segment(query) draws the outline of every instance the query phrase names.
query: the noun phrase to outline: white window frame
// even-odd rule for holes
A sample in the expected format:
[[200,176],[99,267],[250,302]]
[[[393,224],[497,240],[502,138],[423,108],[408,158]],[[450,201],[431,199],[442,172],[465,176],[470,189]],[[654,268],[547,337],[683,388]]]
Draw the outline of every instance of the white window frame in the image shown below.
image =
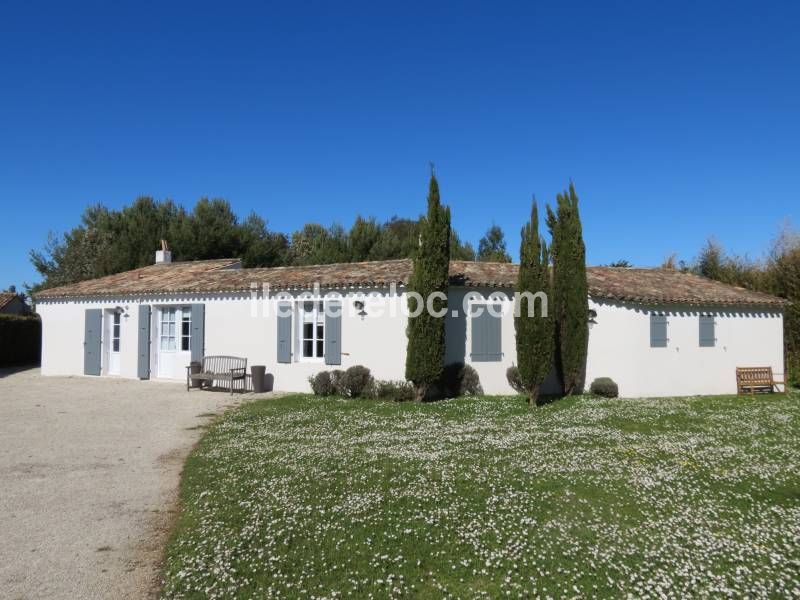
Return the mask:
[[[158,312],[158,351],[163,353],[184,352],[191,352],[191,307],[185,306],[176,306],[164,305],[159,307]],[[184,336],[182,329],[185,316],[189,318],[185,319],[189,324],[189,336]],[[182,343],[184,337],[188,337],[189,345],[189,349],[183,350]],[[173,329],[172,333],[169,332],[169,325],[173,325]]]
[[115,310],[112,314],[111,333],[111,352],[116,353],[120,353],[121,339],[121,314]]
[[[325,305],[323,300],[318,298],[301,298],[296,300],[295,320],[297,324],[296,334],[297,346],[297,361],[302,362],[324,362],[325,350]],[[312,341],[312,356],[305,356],[305,341]],[[306,338],[304,330],[307,323],[313,324],[311,338]],[[309,314],[304,307],[307,303],[313,304],[313,309]],[[322,336],[318,335],[320,326],[322,330]]]
[[[191,352],[191,334],[192,330],[191,313],[191,307],[181,307],[180,333],[178,336],[180,339],[180,347],[179,351],[184,352]],[[188,327],[188,331],[185,335],[183,332],[183,326],[185,322]],[[184,338],[187,343],[187,348],[183,348]]]

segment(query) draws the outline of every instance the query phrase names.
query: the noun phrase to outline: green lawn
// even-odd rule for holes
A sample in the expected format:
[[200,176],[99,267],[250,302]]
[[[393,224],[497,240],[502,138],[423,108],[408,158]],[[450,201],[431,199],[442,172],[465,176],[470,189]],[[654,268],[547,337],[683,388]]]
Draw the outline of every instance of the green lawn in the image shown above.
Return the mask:
[[567,399],[531,411],[517,398],[462,399],[422,405],[296,396],[250,404],[229,413],[212,426],[187,462],[182,489],[183,513],[167,554],[164,597],[303,598],[457,597],[461,598],[621,596],[647,597],[726,596],[782,597],[800,594],[800,395],[741,398],[731,397],[642,400]]

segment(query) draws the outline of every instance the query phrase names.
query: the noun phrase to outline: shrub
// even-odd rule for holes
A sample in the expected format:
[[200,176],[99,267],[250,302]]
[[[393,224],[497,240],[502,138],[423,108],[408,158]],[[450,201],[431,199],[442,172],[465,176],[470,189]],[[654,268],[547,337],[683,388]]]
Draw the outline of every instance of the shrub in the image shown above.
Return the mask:
[[460,363],[452,363],[445,366],[440,383],[440,390],[445,397],[471,396],[483,394],[483,392],[478,373],[472,366]]
[[343,380],[345,371],[340,369],[337,369],[330,371],[330,378],[335,394],[340,395],[345,395],[343,387]]
[[0,366],[30,364],[39,364],[41,351],[41,322],[38,316],[0,315]]
[[610,398],[616,398],[619,394],[618,386],[611,378],[605,377],[596,378],[591,384],[590,390],[593,395]]
[[507,379],[510,386],[519,394],[527,394],[524,387],[519,371],[518,367],[515,365],[513,365],[507,369],[506,374]]
[[361,365],[357,365],[347,369],[342,375],[340,384],[342,394],[348,397],[355,398],[368,396],[374,383],[369,369]]
[[333,385],[330,372],[326,371],[322,371],[308,378],[309,382],[314,394],[318,396],[329,396],[336,393],[336,389]]
[[374,395],[376,398],[399,402],[414,400],[414,387],[410,382],[404,381],[376,381],[374,387]]

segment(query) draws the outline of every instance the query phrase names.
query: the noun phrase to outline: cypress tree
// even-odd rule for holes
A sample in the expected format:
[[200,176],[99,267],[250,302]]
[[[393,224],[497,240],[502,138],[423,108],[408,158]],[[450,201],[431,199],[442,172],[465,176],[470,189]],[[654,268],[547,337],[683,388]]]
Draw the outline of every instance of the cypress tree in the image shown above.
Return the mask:
[[[414,257],[414,268],[408,289],[421,295],[423,304],[433,292],[447,293],[449,276],[450,238],[450,209],[441,205],[437,180],[432,172],[429,185],[427,216],[422,220],[419,246]],[[426,396],[430,388],[438,382],[443,372],[445,349],[445,318],[431,316],[425,308],[417,317],[409,317],[407,333],[406,379],[412,382],[415,388],[415,399],[421,402]],[[432,303],[435,312],[446,307],[446,300],[436,298]],[[409,312],[414,313],[417,309],[416,300],[409,297]]]
[[518,304],[514,320],[517,357],[520,380],[528,394],[528,401],[531,406],[538,404],[540,386],[552,368],[554,347],[554,322],[552,306],[548,306],[548,314],[544,314],[541,305],[539,314],[535,314],[533,310],[534,297],[528,295],[543,291],[549,299],[551,295],[548,247],[539,234],[538,209],[534,201],[530,222],[524,225],[521,232],[520,261],[516,291]]
[[562,386],[563,393],[567,395],[582,393],[585,381],[586,359],[588,351],[588,285],[586,275],[585,250],[578,207],[578,197],[571,182],[568,191],[557,195],[555,211],[547,207],[547,224],[552,237],[551,252],[553,259],[553,304],[555,320],[556,369]]

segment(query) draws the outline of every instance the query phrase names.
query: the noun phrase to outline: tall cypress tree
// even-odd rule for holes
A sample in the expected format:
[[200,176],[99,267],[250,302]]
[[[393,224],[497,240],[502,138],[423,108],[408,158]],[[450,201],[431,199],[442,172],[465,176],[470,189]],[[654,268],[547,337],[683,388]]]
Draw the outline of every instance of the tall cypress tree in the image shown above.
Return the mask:
[[555,211],[547,206],[547,224],[552,237],[551,251],[553,258],[553,302],[555,319],[556,367],[564,395],[582,394],[585,382],[586,359],[588,351],[588,286],[586,274],[585,249],[578,207],[578,197],[571,182],[568,191],[557,195]]
[[[449,273],[450,241],[450,209],[441,205],[438,183],[432,172],[429,185],[427,216],[422,221],[419,246],[414,259],[414,269],[408,288],[420,294],[424,303],[433,292],[447,293]],[[445,318],[431,316],[425,308],[418,316],[409,318],[407,333],[406,379],[414,383],[416,400],[421,401],[426,397],[430,388],[440,379],[444,366],[445,344]],[[432,303],[435,312],[446,307],[446,300],[436,299]],[[409,297],[409,310],[413,313],[417,309],[415,300]]]
[[538,211],[537,206],[534,201],[530,221],[521,230],[520,261],[517,284],[518,300],[517,313],[514,318],[517,358],[520,379],[527,392],[530,406],[538,404],[540,387],[552,368],[554,347],[554,322],[552,306],[548,306],[548,311],[546,316],[542,309],[537,315],[532,309],[533,297],[529,295],[544,292],[549,299],[551,295],[548,247],[539,234]]

